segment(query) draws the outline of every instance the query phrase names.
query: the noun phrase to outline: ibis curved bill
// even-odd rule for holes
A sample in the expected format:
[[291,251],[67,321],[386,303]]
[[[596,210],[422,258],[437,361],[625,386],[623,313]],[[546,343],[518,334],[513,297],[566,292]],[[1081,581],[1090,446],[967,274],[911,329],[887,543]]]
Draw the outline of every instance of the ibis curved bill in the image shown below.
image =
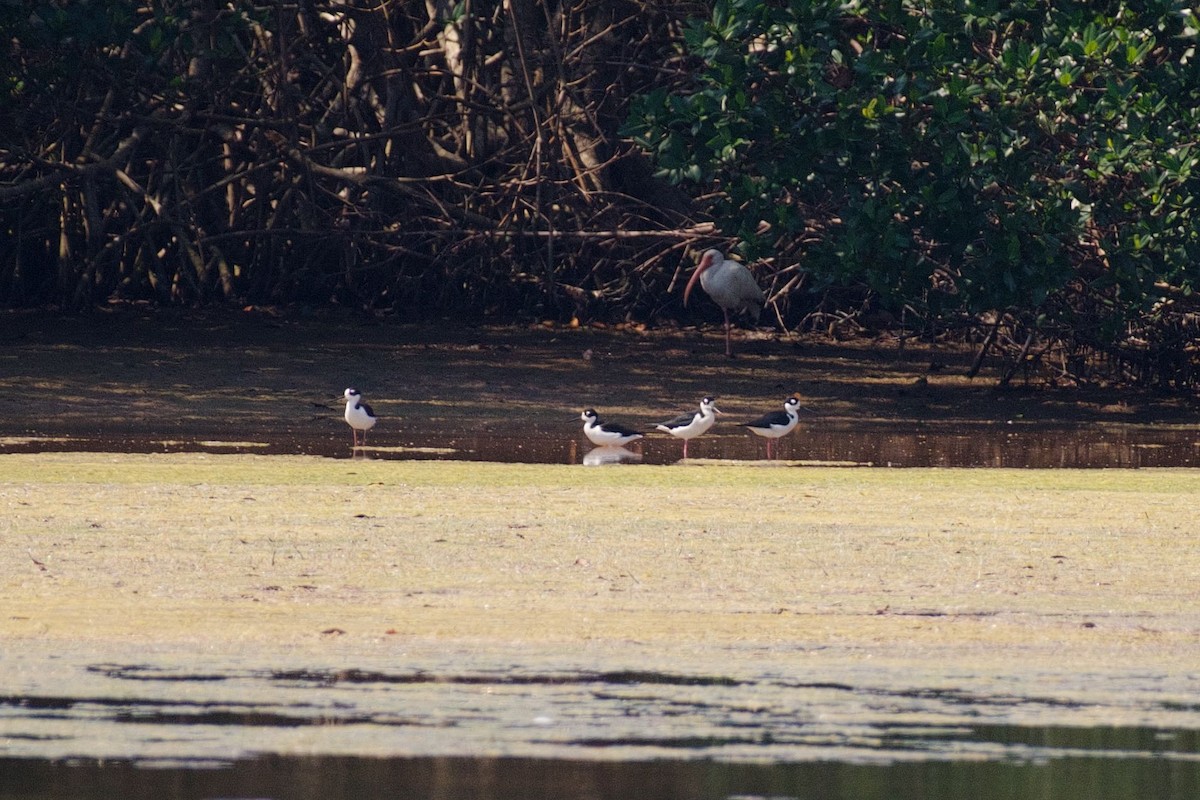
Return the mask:
[[745,313],[757,321],[765,300],[765,294],[758,285],[749,269],[740,263],[726,259],[720,250],[710,249],[703,254],[684,291],[684,304],[686,308],[691,293],[697,282],[723,311],[726,343],[726,355],[732,357],[730,312]]

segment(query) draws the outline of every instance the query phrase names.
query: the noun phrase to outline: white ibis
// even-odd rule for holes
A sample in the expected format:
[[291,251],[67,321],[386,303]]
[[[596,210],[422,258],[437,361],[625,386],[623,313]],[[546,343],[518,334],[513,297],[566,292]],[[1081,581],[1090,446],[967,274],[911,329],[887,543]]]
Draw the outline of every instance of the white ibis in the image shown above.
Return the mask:
[[347,388],[344,392],[344,397],[346,402],[345,419],[352,429],[355,447],[359,446],[358,435],[362,431],[362,445],[366,446],[366,432],[376,424],[376,417],[370,406],[362,400],[361,394],[357,389]]
[[601,422],[595,409],[589,408],[582,412],[581,418],[584,422],[584,433],[591,442],[598,446],[621,446],[643,437],[643,434],[619,424],[608,422]]
[[659,430],[683,440],[683,459],[687,458],[689,440],[703,434],[712,427],[715,422],[717,414],[723,413],[716,408],[714,397],[708,396],[701,400],[698,412],[688,412],[655,426]]
[[788,398],[784,403],[784,411],[770,412],[755,420],[741,424],[754,433],[767,439],[767,459],[771,458],[772,444],[774,440],[788,434],[796,427],[799,417],[798,410],[800,406],[799,399],[793,396]]
[[686,308],[690,293],[697,281],[723,312],[725,324],[726,356],[732,357],[730,334],[730,312],[745,313],[757,321],[765,300],[764,292],[758,285],[749,269],[740,263],[725,259],[724,254],[716,249],[709,249],[703,255],[684,291],[684,304]]

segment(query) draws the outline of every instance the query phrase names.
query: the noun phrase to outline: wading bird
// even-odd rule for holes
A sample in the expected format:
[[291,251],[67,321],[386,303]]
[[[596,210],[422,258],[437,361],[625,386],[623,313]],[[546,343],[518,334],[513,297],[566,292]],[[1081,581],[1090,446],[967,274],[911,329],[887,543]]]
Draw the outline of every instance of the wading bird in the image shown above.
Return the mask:
[[798,411],[800,404],[798,398],[793,396],[788,398],[784,403],[784,411],[778,411],[770,412],[755,420],[741,424],[754,433],[765,438],[767,442],[767,459],[772,458],[772,441],[789,433],[796,427],[799,418]]
[[701,399],[699,411],[685,413],[665,422],[655,425],[656,429],[670,434],[683,441],[683,459],[688,458],[688,444],[689,440],[703,434],[712,427],[715,422],[717,414],[723,413],[716,408],[714,397],[708,396]]
[[740,263],[726,259],[721,251],[709,248],[703,255],[685,289],[684,296],[685,308],[692,289],[698,280],[704,290],[723,311],[726,343],[726,356],[732,357],[730,312],[744,313],[750,316],[757,322],[765,300],[764,292],[758,285],[749,269]]
[[344,392],[344,397],[346,402],[345,419],[352,429],[353,443],[356,448],[359,444],[358,433],[362,431],[362,445],[366,446],[366,433],[376,424],[376,417],[370,406],[362,400],[361,394],[357,389],[347,388]]
[[643,437],[642,433],[618,424],[609,422],[601,422],[597,413],[594,409],[588,408],[582,412],[581,418],[584,422],[584,433],[591,442],[598,446],[621,446]]

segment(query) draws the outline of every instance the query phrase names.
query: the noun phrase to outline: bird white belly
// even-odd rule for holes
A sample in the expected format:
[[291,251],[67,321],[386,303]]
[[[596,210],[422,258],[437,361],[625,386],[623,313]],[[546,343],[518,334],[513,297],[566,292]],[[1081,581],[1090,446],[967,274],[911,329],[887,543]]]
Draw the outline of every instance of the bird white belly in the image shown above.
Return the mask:
[[348,424],[354,429],[365,431],[370,429],[376,424],[376,419],[368,414],[361,407],[355,406],[346,408],[345,418]]
[[778,438],[783,436],[792,430],[793,425],[772,425],[765,427],[759,427],[749,426],[749,429],[757,435],[768,438]]
[[660,430],[669,433],[677,438],[686,439],[694,438],[704,433],[712,427],[716,419],[715,415],[703,415],[697,414],[694,418],[692,422],[686,425],[673,427],[661,424],[655,427]]
[[602,446],[618,444],[622,444],[636,440],[640,435],[622,433],[604,430],[599,426],[585,426],[584,431],[588,439],[595,445]]

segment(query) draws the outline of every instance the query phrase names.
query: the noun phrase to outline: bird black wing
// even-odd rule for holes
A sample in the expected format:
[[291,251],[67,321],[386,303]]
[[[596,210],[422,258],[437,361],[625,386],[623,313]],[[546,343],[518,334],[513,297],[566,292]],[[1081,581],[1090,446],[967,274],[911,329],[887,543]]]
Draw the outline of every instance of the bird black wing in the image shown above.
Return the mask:
[[791,418],[786,412],[778,411],[765,414],[761,417],[755,420],[741,424],[742,427],[764,428],[768,428],[775,425],[785,426],[789,423]]
[[697,412],[688,412],[679,415],[667,421],[659,424],[670,428],[683,427],[692,423],[697,415]]

